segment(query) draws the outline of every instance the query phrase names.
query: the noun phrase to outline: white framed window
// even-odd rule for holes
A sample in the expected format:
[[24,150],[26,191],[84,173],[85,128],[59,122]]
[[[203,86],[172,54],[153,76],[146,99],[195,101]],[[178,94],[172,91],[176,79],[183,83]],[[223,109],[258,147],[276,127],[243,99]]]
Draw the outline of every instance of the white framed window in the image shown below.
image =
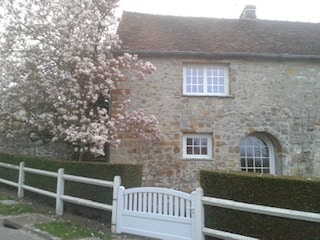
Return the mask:
[[183,137],[183,141],[182,145],[183,151],[183,158],[190,159],[208,159],[212,158],[212,134],[184,134]]
[[255,136],[248,136],[241,142],[240,149],[240,163],[242,171],[251,172],[264,173],[275,174],[275,170],[274,149],[273,144],[266,138],[259,137]]
[[229,71],[227,67],[219,66],[185,66],[183,70],[183,95],[208,96],[225,96],[229,95]]

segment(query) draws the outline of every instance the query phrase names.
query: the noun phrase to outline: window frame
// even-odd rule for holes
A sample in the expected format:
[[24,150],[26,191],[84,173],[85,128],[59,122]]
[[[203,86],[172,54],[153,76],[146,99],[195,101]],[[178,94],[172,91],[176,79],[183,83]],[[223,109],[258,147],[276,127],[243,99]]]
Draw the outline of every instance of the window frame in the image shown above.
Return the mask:
[[[186,159],[191,160],[189,159],[205,160],[212,159],[213,157],[213,138],[212,134],[204,133],[184,133],[182,137],[182,155],[183,159]],[[204,138],[205,138],[207,142],[207,146],[206,144],[207,150],[207,154],[188,154],[187,151],[187,138],[193,138],[191,139],[199,138],[197,139]],[[190,145],[194,148],[195,145],[194,144]],[[201,145],[197,146],[201,148]]]
[[[183,68],[183,95],[188,96],[229,96],[229,67],[228,67],[224,65],[193,65],[189,64],[191,65],[184,65]],[[188,92],[187,89],[187,70],[188,68],[195,69],[202,69],[203,71],[203,92]],[[224,92],[220,93],[218,92],[211,92],[213,93],[208,92],[208,69],[224,70],[224,82],[223,84],[224,88]]]
[[[241,145],[243,141],[245,141],[246,138],[253,137],[263,142],[266,146],[268,150],[269,160],[269,173],[264,173],[267,174],[276,175],[275,158],[275,152],[274,147],[271,141],[266,137],[262,135],[248,135],[241,141],[240,146],[240,167],[241,171],[248,172],[248,166],[242,167],[241,162],[242,158],[241,153]],[[259,173],[263,174],[263,171],[260,172],[256,171],[260,167],[252,167],[252,172]],[[253,159],[255,159],[254,157]]]

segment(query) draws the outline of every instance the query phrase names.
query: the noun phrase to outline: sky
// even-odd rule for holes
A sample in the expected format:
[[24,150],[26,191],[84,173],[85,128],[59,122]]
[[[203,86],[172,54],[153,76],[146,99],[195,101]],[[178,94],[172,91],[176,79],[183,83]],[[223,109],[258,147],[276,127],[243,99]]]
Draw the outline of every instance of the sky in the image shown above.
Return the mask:
[[320,23],[320,0],[120,0],[120,6],[123,10],[128,11],[141,12],[146,13],[167,15],[186,16],[197,16],[219,18],[225,18],[238,19],[245,5],[256,5],[256,16],[260,19],[287,21],[310,22]]

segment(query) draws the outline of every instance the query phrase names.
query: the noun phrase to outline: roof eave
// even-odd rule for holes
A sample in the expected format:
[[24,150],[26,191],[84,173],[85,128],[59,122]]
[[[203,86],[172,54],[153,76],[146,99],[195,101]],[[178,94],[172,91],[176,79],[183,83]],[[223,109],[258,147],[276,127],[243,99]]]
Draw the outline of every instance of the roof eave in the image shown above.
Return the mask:
[[116,50],[111,52],[115,55],[121,55],[125,53],[136,54],[141,57],[199,57],[203,58],[226,59],[245,59],[249,60],[254,59],[261,59],[284,60],[299,60],[320,61],[320,55],[310,55],[288,54],[280,54],[258,53],[234,52],[219,53],[213,52],[206,52],[184,51],[150,51],[138,50],[134,51],[122,50]]

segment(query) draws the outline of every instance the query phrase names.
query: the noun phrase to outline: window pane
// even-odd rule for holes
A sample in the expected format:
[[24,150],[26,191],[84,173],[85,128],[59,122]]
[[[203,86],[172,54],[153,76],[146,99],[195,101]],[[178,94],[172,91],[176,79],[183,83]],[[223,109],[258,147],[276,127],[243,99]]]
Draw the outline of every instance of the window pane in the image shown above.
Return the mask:
[[218,72],[217,69],[212,69],[212,74],[213,76],[217,76]]
[[255,159],[255,166],[257,167],[261,167],[261,159]]
[[187,154],[193,154],[192,147],[187,147]]
[[241,158],[241,166],[242,168],[246,168],[246,158]]
[[193,140],[193,144],[196,146],[200,145],[200,139],[198,138],[194,138]]
[[253,159],[251,158],[247,158],[247,167],[253,167]]
[[265,167],[269,168],[269,158],[264,158],[263,161],[263,167]]
[[207,139],[205,138],[201,138],[200,141],[201,139],[201,143],[202,147],[204,144],[206,147],[207,143]]
[[207,149],[207,147],[202,147],[201,150],[201,154],[203,155],[207,155],[208,154]]
[[219,89],[219,93],[224,93],[224,86],[220,86]]
[[199,155],[200,153],[200,148],[198,147],[194,147],[194,154]]
[[192,92],[194,93],[199,92],[197,90],[197,86],[196,85],[192,85]]
[[187,138],[187,144],[188,146],[193,145],[193,139],[191,138]]

